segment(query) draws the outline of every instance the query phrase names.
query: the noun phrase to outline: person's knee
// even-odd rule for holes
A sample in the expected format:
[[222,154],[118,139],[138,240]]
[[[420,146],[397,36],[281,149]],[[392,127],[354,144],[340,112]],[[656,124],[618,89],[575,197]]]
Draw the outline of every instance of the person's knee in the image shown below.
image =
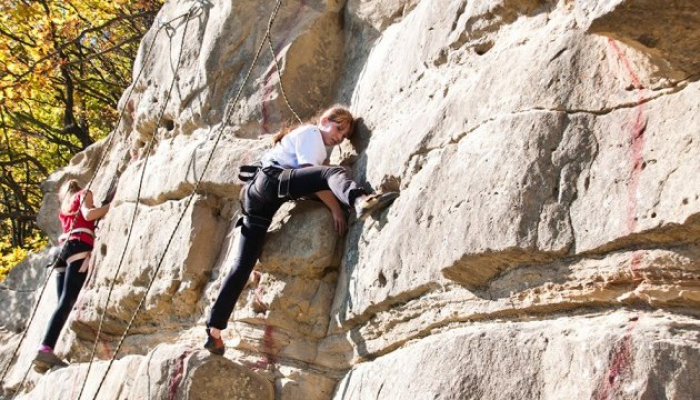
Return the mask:
[[69,313],[75,304],[77,299],[77,297],[71,297],[69,298],[64,296],[64,297],[60,302],[58,306],[58,308],[59,312],[64,313]]
[[247,237],[257,237],[261,235],[264,235],[271,224],[272,218],[263,217],[250,214],[245,216],[244,216],[240,223],[236,222],[241,228],[241,233]]
[[333,166],[328,168],[325,172],[325,176],[326,180],[348,179],[349,179],[349,171],[346,167],[340,166]]
[[339,166],[333,166],[329,168],[328,172],[331,174],[345,174],[349,171],[345,168],[347,167]]

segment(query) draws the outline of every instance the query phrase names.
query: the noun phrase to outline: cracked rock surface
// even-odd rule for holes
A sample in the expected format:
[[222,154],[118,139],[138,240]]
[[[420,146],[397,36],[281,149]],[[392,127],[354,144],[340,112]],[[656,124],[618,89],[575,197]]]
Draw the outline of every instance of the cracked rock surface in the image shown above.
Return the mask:
[[[401,191],[389,209],[362,223],[351,215],[347,236],[337,237],[330,213],[318,202],[304,200],[285,205],[275,218],[262,256],[223,334],[228,350],[223,358],[203,352],[205,317],[236,255],[240,166],[255,162],[269,146],[270,135],[291,119],[270,52],[264,48],[239,101],[233,103],[265,31],[273,5],[266,1],[202,2],[190,23],[176,22],[165,31],[156,24],[145,37],[133,69],[144,73],[120,103],[127,115],[109,137],[85,150],[44,184],[45,197],[39,222],[53,240],[59,235],[57,190],[70,176],[87,181],[97,172],[93,189],[100,199],[114,173],[121,176],[113,208],[102,222],[92,259],[98,269],[85,287],[56,350],[71,366],[41,376],[28,368],[57,298],[52,280],[40,298],[49,250],[34,255],[12,271],[0,289],[0,365],[8,365],[24,328],[27,333],[2,385],[1,398],[67,399],[84,389],[92,397],[108,369],[98,399],[181,399],[228,398],[293,400],[388,399],[696,399],[700,354],[700,51],[700,7],[693,2],[500,0],[496,1],[367,0],[284,2],[271,34],[287,100],[305,120],[332,102],[347,103],[360,120],[354,137],[331,152],[330,162],[346,165],[366,188]],[[186,13],[195,1],[167,1],[160,12],[159,22]],[[177,74],[172,97],[167,91]],[[155,39],[152,55],[145,47]],[[181,67],[173,69],[182,50]],[[29,324],[34,303],[38,312]]]

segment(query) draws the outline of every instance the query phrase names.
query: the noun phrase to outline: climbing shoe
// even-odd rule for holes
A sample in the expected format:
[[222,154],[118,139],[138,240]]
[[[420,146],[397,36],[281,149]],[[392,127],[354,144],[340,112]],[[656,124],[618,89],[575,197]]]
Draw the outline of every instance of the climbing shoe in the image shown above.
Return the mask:
[[399,192],[378,192],[370,195],[361,200],[358,200],[355,209],[358,219],[364,220],[375,213],[388,207],[395,199],[399,197]]
[[39,350],[33,362],[34,370],[40,373],[43,373],[54,367],[58,367],[60,368],[68,366],[68,364],[62,360],[51,351],[43,351]]
[[223,340],[220,338],[215,338],[210,334],[210,330],[208,327],[206,330],[207,336],[207,340],[205,344],[204,343],[204,348],[213,354],[223,356],[225,352],[225,346]]

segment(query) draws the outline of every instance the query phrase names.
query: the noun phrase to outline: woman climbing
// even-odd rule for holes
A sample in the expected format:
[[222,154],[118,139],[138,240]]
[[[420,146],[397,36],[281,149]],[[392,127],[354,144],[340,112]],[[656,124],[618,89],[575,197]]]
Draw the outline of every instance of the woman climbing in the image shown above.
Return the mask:
[[63,232],[59,240],[63,245],[55,268],[57,272],[56,279],[57,284],[58,304],[49,322],[43,341],[33,362],[37,371],[43,372],[55,366],[62,367],[68,365],[53,353],[53,349],[71,310],[88,275],[90,254],[93,247],[96,220],[104,216],[109,209],[109,202],[99,207],[94,206],[92,193],[82,189],[76,180],[71,179],[63,185],[59,194],[60,205],[59,218]]
[[207,340],[204,347],[213,354],[224,355],[225,346],[221,338],[221,331],[225,329],[234,307],[261,253],[267,231],[274,215],[281,205],[287,201],[315,194],[331,211],[335,228],[341,236],[347,228],[346,216],[339,203],[354,209],[359,219],[364,219],[375,212],[387,207],[399,194],[395,192],[369,194],[348,177],[345,168],[338,166],[323,166],[327,156],[326,147],[332,147],[339,144],[353,133],[355,122],[351,113],[343,106],[335,106],[322,113],[317,125],[302,125],[292,130],[282,130],[273,139],[274,147],[263,155],[261,162],[262,167],[241,191],[241,206],[244,216],[240,222],[241,233],[237,254],[233,265],[223,283],[207,320]]

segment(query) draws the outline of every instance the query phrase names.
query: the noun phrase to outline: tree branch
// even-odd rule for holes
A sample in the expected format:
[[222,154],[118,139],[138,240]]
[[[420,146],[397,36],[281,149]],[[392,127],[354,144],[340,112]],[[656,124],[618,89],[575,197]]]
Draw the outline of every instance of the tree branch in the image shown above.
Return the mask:
[[0,166],[4,167],[7,166],[16,166],[16,165],[28,162],[34,164],[37,169],[45,176],[49,176],[48,170],[43,166],[39,160],[29,155],[25,154],[20,158],[9,161],[0,161]]
[[26,46],[32,47],[36,47],[36,43],[31,43],[24,40],[10,33],[1,27],[0,28],[0,34],[1,34],[17,42]]
[[93,32],[99,31],[121,20],[134,20],[143,17],[155,15],[155,12],[151,11],[146,11],[136,14],[122,14],[110,20],[99,26],[87,28],[79,34],[74,39],[64,42],[52,52],[39,59],[32,64],[28,66],[27,70],[21,74],[15,75],[17,79],[22,79],[33,72],[36,67],[42,63],[51,59],[59,55],[61,51],[80,41],[85,34]]
[[8,212],[0,213],[0,219],[10,219],[16,221],[26,222],[30,222],[34,223],[36,220],[36,213],[28,213],[20,211],[12,211]]

